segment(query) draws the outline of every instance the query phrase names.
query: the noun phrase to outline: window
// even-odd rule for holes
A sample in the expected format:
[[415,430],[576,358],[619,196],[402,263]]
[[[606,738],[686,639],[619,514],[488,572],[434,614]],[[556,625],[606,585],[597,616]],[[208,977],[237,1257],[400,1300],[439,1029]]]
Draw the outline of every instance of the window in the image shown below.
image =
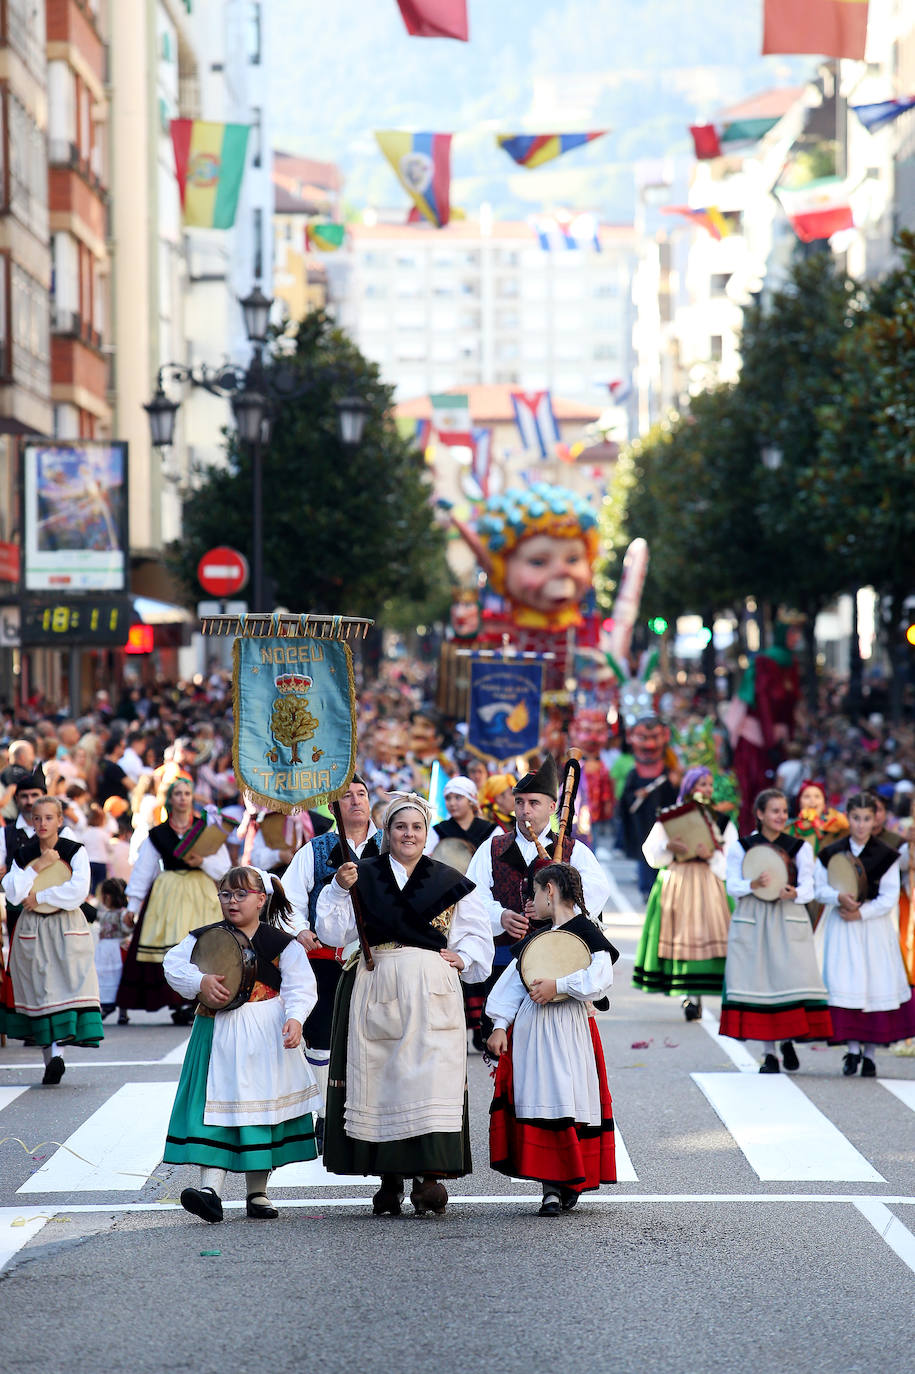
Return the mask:
[[260,107],[251,107],[249,136],[251,153],[251,165],[255,168],[260,168],[262,164],[262,111]]
[[249,6],[248,29],[248,62],[255,65],[260,64],[262,56],[262,20],[260,0],[254,0]]
[[722,361],[723,351],[723,337],[720,335],[712,335],[710,338],[710,349],[709,356],[711,361],[718,362]]

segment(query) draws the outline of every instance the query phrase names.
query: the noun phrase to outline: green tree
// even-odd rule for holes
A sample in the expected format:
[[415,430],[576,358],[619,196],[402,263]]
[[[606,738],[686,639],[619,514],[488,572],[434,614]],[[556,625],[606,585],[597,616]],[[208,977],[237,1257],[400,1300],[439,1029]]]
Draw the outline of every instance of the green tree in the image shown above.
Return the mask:
[[[421,456],[397,431],[391,411],[393,390],[380,382],[378,371],[324,313],[316,311],[302,320],[295,331],[293,351],[268,360],[266,367],[281,385],[286,370],[296,382],[309,377],[313,383],[302,398],[278,403],[269,443],[263,452],[264,566],[277,603],[295,610],[372,616],[387,623],[417,623],[409,607],[444,610],[448,602],[444,536],[436,524]],[[208,548],[225,544],[251,555],[251,453],[229,433],[224,467],[212,467],[183,500],[183,541],[170,550],[172,565],[193,597],[196,593],[196,565]],[[344,448],[338,439],[335,401],[352,390],[371,406],[362,441],[354,451]]]

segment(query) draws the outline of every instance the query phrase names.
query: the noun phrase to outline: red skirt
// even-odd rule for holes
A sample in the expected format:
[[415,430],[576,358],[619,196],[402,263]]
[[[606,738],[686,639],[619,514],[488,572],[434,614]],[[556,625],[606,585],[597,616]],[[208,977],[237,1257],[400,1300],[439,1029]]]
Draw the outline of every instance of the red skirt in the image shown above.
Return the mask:
[[602,1122],[597,1126],[588,1126],[568,1120],[520,1120],[515,1116],[512,1059],[512,1032],[508,1032],[508,1049],[500,1058],[496,1075],[494,1097],[490,1112],[490,1163],[494,1170],[514,1178],[556,1183],[578,1192],[597,1189],[602,1183],[616,1182],[615,1144],[612,1106],[601,1041],[593,1018],[588,1019],[598,1078]]
[[776,1006],[771,1011],[759,1008],[749,1009],[736,1006],[722,1008],[719,1034],[740,1040],[773,1041],[790,1040],[807,1041],[828,1041],[833,1035],[832,1021],[828,1007]]

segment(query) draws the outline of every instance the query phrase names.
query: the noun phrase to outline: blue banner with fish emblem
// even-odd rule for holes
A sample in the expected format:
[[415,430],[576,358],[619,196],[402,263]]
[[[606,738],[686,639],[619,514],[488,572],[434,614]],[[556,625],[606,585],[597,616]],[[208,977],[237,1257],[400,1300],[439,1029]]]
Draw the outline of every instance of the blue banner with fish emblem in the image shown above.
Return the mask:
[[234,644],[233,692],[234,704],[234,766],[238,786],[260,806],[287,814],[334,800],[346,791],[356,763],[355,692],[350,648],[337,639],[313,637],[237,638]]
[[538,749],[544,665],[542,660],[505,661],[473,657],[470,663],[470,683],[468,717],[468,743],[473,750],[486,757],[497,760],[505,760]]

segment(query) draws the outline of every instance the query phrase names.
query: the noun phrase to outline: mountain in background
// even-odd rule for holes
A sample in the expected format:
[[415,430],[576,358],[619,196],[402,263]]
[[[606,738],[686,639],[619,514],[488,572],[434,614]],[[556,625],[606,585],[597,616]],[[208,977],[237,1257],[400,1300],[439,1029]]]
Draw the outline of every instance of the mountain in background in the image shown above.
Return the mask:
[[[594,210],[607,222],[631,220],[633,210],[633,162],[692,150],[687,127],[760,90],[802,82],[813,59],[761,58],[761,0],[724,4],[719,0],[470,0],[471,43],[408,38],[394,0],[336,0],[333,9],[301,0],[269,0],[273,147],[339,163],[346,177],[345,196],[349,207],[408,205],[374,140],[375,129],[410,128],[454,133],[452,203],[472,213],[482,201],[491,203],[498,217],[522,216],[553,207]],[[610,128],[611,134],[535,172],[520,169],[494,144],[494,132],[548,132]]]

